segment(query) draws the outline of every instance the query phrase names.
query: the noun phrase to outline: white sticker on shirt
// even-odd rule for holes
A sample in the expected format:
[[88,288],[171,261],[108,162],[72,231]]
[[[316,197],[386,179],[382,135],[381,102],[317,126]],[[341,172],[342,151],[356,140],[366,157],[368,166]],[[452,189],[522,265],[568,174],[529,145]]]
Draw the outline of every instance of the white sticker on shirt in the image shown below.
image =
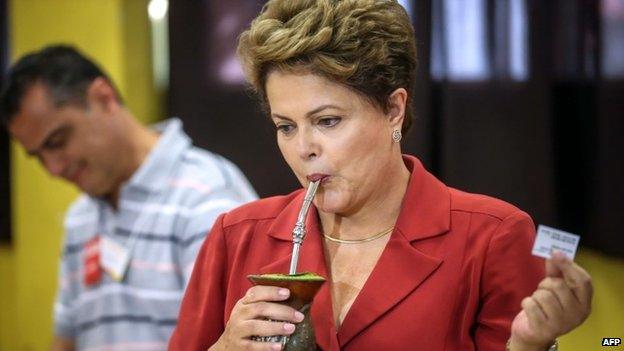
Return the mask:
[[102,268],[110,274],[115,280],[119,281],[123,280],[129,264],[130,258],[130,251],[124,246],[114,241],[113,239],[103,236],[100,243],[101,251],[100,260]]
[[533,255],[545,258],[551,258],[552,253],[556,250],[561,252],[572,260],[574,259],[577,249],[579,243],[580,237],[577,235],[539,224],[537,232],[537,236],[532,251]]

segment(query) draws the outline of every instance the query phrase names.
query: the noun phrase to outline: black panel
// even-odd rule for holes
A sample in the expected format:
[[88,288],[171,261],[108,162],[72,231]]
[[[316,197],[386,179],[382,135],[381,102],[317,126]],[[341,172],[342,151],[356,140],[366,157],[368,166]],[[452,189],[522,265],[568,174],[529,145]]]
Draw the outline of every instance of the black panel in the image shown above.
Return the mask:
[[[243,84],[229,84],[218,79],[218,60],[224,60],[235,47],[237,34],[228,33],[220,37],[216,34],[219,18],[252,19],[261,7],[261,2],[237,1],[239,8],[229,2],[193,1],[176,1],[170,3],[170,22],[171,82],[169,106],[171,115],[177,116],[183,120],[185,130],[192,138],[197,145],[225,156],[239,166],[261,196],[289,193],[300,186],[281,156],[276,144],[274,126],[260,110],[257,102],[252,99]],[[234,11],[223,15],[222,11]]]

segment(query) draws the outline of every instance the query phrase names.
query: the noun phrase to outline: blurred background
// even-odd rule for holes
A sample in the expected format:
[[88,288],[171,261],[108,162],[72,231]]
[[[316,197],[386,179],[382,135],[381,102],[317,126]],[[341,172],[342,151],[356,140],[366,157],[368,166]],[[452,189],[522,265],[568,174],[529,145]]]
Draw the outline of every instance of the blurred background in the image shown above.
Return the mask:
[[[593,276],[595,291],[593,313],[584,325],[561,339],[561,350],[601,350],[602,337],[624,337],[624,229],[618,227],[624,211],[624,50],[624,0],[401,0],[416,28],[419,64],[414,103],[417,119],[404,141],[405,152],[418,156],[433,173],[453,187],[500,197],[531,213],[537,224],[545,224],[581,235],[581,248],[576,260]],[[118,85],[130,109],[144,124],[179,115],[196,144],[224,155],[240,166],[261,196],[284,194],[299,187],[278,151],[273,128],[247,90],[235,54],[237,36],[261,8],[263,0],[199,1],[135,0],[0,0],[0,81],[8,65],[23,54],[47,44],[63,42],[73,44],[100,63]],[[50,177],[36,161],[27,159],[23,150],[8,140],[5,130],[0,130],[0,350],[46,350],[52,337],[52,310],[65,209],[78,194],[71,186]]]

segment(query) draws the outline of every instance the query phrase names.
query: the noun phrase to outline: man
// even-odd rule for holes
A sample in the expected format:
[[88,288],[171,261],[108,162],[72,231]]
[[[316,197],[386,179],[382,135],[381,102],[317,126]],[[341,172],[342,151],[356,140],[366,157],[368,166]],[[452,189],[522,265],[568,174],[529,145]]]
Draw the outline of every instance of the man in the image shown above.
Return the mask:
[[66,215],[65,226],[66,233],[60,271],[59,289],[54,309],[55,327],[54,350],[90,349],[95,350],[163,350],[176,323],[179,305],[199,247],[218,214],[257,197],[247,180],[233,164],[219,156],[194,147],[177,119],[166,121],[151,129],[142,126],[125,106],[113,83],[99,67],[72,47],[51,46],[22,57],[11,69],[0,99],[0,113],[11,135],[54,176],[65,178],[86,193],[73,203]]

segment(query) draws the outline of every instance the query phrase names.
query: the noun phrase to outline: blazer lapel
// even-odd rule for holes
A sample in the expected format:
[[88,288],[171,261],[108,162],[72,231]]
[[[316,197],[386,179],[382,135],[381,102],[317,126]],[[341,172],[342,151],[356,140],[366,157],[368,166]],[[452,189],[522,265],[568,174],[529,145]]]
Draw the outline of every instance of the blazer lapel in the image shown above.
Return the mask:
[[434,257],[413,247],[411,243],[447,233],[450,228],[450,193],[446,186],[426,171],[420,162],[413,156],[404,156],[404,161],[411,174],[410,179],[394,231],[376,265],[346,316],[338,332],[338,338],[342,347],[418,288],[427,278],[433,274],[443,262],[442,258]]
[[441,264],[443,260],[428,256],[413,248],[401,233],[394,232],[377,264],[347,314],[338,332],[338,338],[342,347],[359,333],[392,308],[424,282]]

